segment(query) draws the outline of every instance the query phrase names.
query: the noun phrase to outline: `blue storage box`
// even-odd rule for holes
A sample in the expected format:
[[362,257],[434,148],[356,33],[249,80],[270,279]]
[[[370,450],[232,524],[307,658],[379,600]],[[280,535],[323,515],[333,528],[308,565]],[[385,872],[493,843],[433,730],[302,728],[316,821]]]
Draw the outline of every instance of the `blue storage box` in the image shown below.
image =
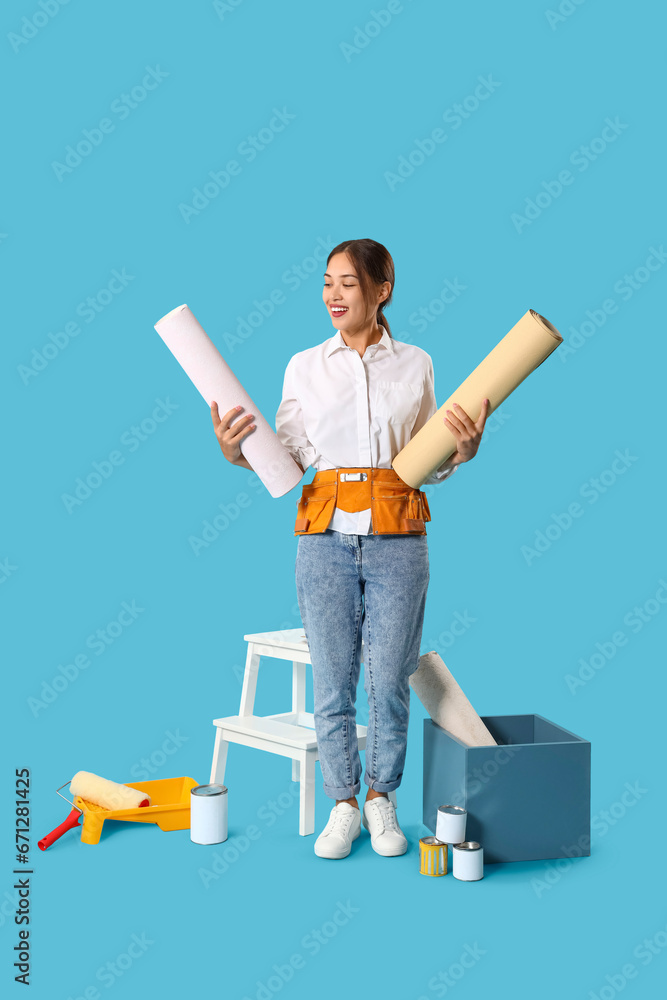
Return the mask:
[[448,804],[463,806],[467,811],[466,839],[477,841],[484,847],[484,863],[539,860],[590,855],[590,743],[539,715],[481,716],[498,745],[469,747],[429,718],[424,720],[423,822],[435,835],[438,806]]

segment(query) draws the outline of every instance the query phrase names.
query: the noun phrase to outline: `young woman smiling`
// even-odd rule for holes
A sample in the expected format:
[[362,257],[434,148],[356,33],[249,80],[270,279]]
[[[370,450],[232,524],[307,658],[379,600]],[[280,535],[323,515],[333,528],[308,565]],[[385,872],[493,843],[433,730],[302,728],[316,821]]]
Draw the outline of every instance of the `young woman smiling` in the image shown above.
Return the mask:
[[[363,823],[370,832],[372,848],[382,856],[398,856],[407,851],[407,841],[397,822],[394,804],[387,795],[401,784],[406,753],[410,698],[409,675],[418,668],[429,568],[425,523],[430,517],[425,494],[406,485],[391,468],[393,458],[436,411],[432,359],[421,347],[394,340],[383,311],[391,301],[394,284],[394,263],[386,248],[370,238],[340,242],[328,255],[322,297],[337,333],[322,343],[295,354],[287,365],[276,423],[277,435],[303,471],[312,465],[317,475],[303,490],[295,528],[298,539],[295,573],[298,602],[312,661],[315,727],[325,793],[335,801],[328,822],[313,847],[319,857],[347,857]],[[477,454],[488,411],[487,399],[476,422],[456,403],[443,420],[457,440],[457,451],[425,481],[427,485],[442,482]],[[215,401],[211,407],[213,425],[224,456],[230,463],[251,469],[239,446],[254,427],[252,413],[238,419],[238,407],[220,417]],[[364,676],[369,705],[364,780],[368,788],[362,816],[355,796],[360,792],[361,764],[357,740],[355,703],[364,639]]]

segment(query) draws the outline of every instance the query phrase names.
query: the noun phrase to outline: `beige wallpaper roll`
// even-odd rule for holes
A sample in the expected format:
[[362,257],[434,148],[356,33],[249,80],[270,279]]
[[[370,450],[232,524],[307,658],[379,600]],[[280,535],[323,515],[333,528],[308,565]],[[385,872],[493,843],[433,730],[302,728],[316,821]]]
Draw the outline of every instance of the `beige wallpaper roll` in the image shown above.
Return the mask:
[[444,463],[457,449],[456,438],[443,422],[446,412],[456,401],[475,422],[479,418],[484,398],[489,398],[489,415],[563,342],[562,336],[550,322],[531,308],[525,314],[401,451],[397,454],[392,463],[394,469],[405,482],[414,488],[419,488],[431,473]]
[[496,742],[438,653],[432,651],[421,656],[418,669],[409,676],[409,683],[433,720],[468,746],[485,746],[496,745]]

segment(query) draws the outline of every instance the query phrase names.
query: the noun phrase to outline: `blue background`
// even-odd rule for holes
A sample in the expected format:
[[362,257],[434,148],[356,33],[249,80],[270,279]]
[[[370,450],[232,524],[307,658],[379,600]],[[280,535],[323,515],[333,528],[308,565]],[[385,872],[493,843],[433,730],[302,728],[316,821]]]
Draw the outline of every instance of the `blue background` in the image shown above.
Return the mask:
[[[538,2],[426,3],[381,4],[170,3],[44,4],[12,2],[3,10],[6,154],[1,246],[6,289],[1,392],[4,407],[3,580],[5,723],[3,727],[2,977],[13,991],[14,768],[31,768],[33,998],[207,994],[228,997],[334,997],[344,990],[404,998],[514,996],[655,997],[667,967],[662,847],[665,603],[664,487],[663,434],[664,143],[660,96],[665,18],[656,4],[562,3],[562,15]],[[397,268],[391,332],[433,356],[438,400],[443,401],[530,307],[548,317],[566,341],[490,418],[477,458],[429,494],[431,579],[421,651],[438,650],[481,715],[539,713],[592,742],[592,855],[574,862],[495,864],[476,885],[419,876],[423,705],[413,696],[407,764],[397,803],[411,852],[390,862],[375,855],[365,833],[343,865],[315,858],[312,837],[298,837],[298,805],[286,760],[231,746],[227,774],[231,851],[225,871],[207,884],[201,874],[222,853],[151,825],[110,824],[97,847],[83,846],[73,831],[42,855],[35,842],[68,814],[54,790],[81,768],[123,781],[177,775],[208,781],[216,717],[237,712],[245,633],[300,626],[294,583],[296,490],[277,500],[222,458],[206,405],[152,328],[161,315],[186,301],[269,420],[275,416],[288,359],[334,334],[321,300],[321,273],[309,260],[316,247],[367,235],[388,246]],[[289,665],[276,663],[260,673],[258,713],[289,709]],[[86,638],[116,619],[125,600],[144,610],[101,655],[91,652]],[[244,491],[253,500],[197,555],[190,539]],[[241,171],[187,222],[182,206],[233,158]],[[124,459],[88,498],[68,510],[64,498],[116,449]],[[35,707],[61,668],[88,651],[91,663],[49,703]],[[233,340],[238,324],[278,288],[285,298],[246,339]],[[294,117],[250,161],[242,143],[268,126],[277,108]],[[56,164],[106,117],[114,127],[66,172]],[[462,119],[442,117],[491,75],[495,89]],[[414,313],[437,300],[447,279],[465,289],[418,328]],[[573,179],[522,224],[516,217],[568,168]],[[621,629],[626,641],[576,685],[582,665]],[[120,976],[107,971],[137,934],[145,949]],[[120,106],[150,66],[160,79],[134,107]],[[149,418],[161,399],[173,410],[140,441],[131,429]],[[348,920],[317,949],[311,933],[340,915],[347,906]],[[317,768],[316,830],[330,813]],[[448,630],[456,612],[476,620],[455,642]],[[438,127],[448,136],[420,158],[415,152]],[[582,513],[560,532],[552,525],[575,502]],[[128,276],[116,295],[104,294],[115,270]],[[457,981],[466,945],[479,956]],[[610,142],[598,142],[608,118],[618,124]],[[618,451],[629,456],[623,472],[609,472]],[[541,555],[526,553],[552,524]],[[101,306],[93,319],[80,305],[90,296]],[[262,834],[243,851],[249,823]],[[622,805],[627,782],[638,790],[631,805]],[[301,964],[285,982],[292,954]]]

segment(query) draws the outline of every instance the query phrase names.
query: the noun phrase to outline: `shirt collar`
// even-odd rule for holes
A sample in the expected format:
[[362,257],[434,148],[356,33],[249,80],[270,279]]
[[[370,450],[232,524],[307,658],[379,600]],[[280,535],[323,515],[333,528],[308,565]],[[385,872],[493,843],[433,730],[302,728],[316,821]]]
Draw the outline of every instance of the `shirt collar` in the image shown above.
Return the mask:
[[[326,351],[326,357],[331,356],[337,350],[342,348],[347,349],[348,345],[345,342],[339,329],[334,336],[330,339],[328,347]],[[380,340],[376,345],[369,345],[376,348],[385,347],[390,353],[394,353],[394,346],[392,338],[388,334],[386,328],[383,327],[383,332]],[[374,350],[373,354],[378,353]]]

